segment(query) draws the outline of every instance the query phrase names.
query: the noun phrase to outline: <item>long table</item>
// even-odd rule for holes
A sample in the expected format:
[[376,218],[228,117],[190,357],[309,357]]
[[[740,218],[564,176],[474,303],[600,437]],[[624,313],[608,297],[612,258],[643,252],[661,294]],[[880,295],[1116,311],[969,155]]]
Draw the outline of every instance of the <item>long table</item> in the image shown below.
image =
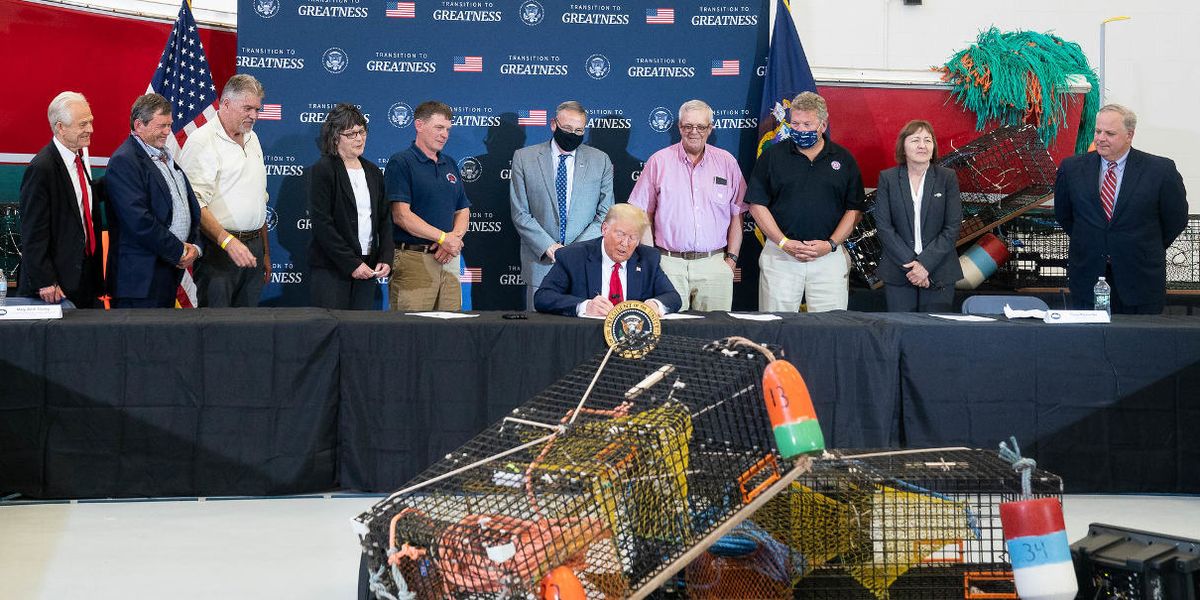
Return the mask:
[[[276,495],[342,489],[391,491],[604,347],[600,321],[532,314],[514,321],[495,313],[448,321],[403,315],[291,309],[203,309],[192,311],[70,311],[58,321],[0,322],[0,491],[44,498],[81,497]],[[919,314],[839,313],[782,315],[776,322],[744,321],[715,312],[702,319],[664,322],[664,333],[711,339],[737,334],[781,346],[809,384],[830,448],[887,448],[956,445],[991,447],[1011,434],[1044,467],[1062,475],[1070,492],[1200,492],[1200,438],[1189,430],[1200,415],[1200,319],[1179,316],[1118,317],[1109,325],[1047,325],[1036,322],[959,323]]]

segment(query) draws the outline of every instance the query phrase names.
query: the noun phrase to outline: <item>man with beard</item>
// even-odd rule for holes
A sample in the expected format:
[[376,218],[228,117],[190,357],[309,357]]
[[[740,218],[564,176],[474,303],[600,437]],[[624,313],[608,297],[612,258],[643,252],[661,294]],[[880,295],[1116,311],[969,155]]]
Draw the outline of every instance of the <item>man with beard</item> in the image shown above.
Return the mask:
[[216,119],[210,120],[190,135],[178,159],[191,182],[201,206],[201,230],[212,242],[210,249],[194,268],[200,306],[211,307],[257,307],[263,285],[269,276],[270,262],[266,220],[267,201],[266,172],[262,148],[253,128],[262,107],[264,88],[252,75],[240,74],[232,77],[223,88]]
[[552,140],[518,150],[513,157],[510,184],[510,196],[512,219],[521,239],[520,253],[522,276],[527,288],[527,308],[532,308],[534,294],[546,274],[554,264],[556,251],[569,244],[600,237],[602,219],[613,204],[613,165],[605,153],[582,143],[588,120],[587,112],[577,101],[566,101],[557,106],[555,119],[551,122]]

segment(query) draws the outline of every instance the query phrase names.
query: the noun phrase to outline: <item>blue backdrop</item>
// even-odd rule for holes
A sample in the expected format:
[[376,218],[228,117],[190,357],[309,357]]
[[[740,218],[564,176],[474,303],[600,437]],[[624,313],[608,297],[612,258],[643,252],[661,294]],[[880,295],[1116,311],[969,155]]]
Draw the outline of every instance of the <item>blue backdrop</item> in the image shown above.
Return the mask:
[[[678,106],[690,98],[702,98],[715,109],[715,129],[709,142],[735,153],[747,174],[753,162],[769,25],[768,0],[628,3],[556,2],[548,0],[418,0],[411,2],[372,0],[239,0],[238,71],[259,77],[266,89],[265,104],[280,111],[256,125],[267,160],[273,272],[263,305],[307,305],[307,248],[310,232],[306,209],[307,168],[320,156],[314,141],[327,111],[340,101],[358,105],[371,121],[365,156],[383,168],[389,156],[413,142],[412,109],[424,100],[440,100],[454,108],[454,126],[445,151],[459,162],[473,208],[464,257],[464,309],[519,309],[523,303],[517,236],[511,224],[508,191],[510,160],[515,149],[548,140],[555,105],[570,98],[584,103],[590,117],[586,143],[605,151],[613,161],[616,200],[626,200],[647,157],[680,138],[675,123]],[[755,306],[757,243],[748,235],[741,258],[746,280],[735,287],[735,307]]]

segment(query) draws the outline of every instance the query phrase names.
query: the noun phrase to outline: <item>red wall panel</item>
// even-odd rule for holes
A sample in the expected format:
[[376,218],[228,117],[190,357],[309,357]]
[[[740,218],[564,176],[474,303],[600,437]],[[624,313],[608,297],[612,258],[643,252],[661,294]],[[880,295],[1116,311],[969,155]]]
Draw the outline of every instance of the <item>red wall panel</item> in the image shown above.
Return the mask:
[[[0,75],[4,91],[0,99],[0,153],[34,154],[51,138],[46,115],[47,104],[56,94],[64,90],[78,91],[88,97],[96,122],[91,152],[93,156],[108,157],[129,133],[129,111],[134,99],[144,92],[153,74],[171,28],[171,23],[130,18],[15,0],[0,0]],[[235,73],[236,33],[202,28],[201,37],[218,88]]]

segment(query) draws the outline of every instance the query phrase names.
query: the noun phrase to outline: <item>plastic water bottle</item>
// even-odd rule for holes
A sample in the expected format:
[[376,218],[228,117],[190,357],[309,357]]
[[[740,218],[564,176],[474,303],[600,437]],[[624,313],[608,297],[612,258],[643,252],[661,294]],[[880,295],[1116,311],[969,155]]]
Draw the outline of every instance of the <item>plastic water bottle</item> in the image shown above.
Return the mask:
[[1098,280],[1094,287],[1094,310],[1103,310],[1111,315],[1111,306],[1110,302],[1111,294],[1111,289],[1108,283],[1106,282],[1105,277],[1101,276]]
[[7,278],[4,272],[3,268],[0,268],[0,305],[6,304],[6,300],[8,288],[8,283]]

